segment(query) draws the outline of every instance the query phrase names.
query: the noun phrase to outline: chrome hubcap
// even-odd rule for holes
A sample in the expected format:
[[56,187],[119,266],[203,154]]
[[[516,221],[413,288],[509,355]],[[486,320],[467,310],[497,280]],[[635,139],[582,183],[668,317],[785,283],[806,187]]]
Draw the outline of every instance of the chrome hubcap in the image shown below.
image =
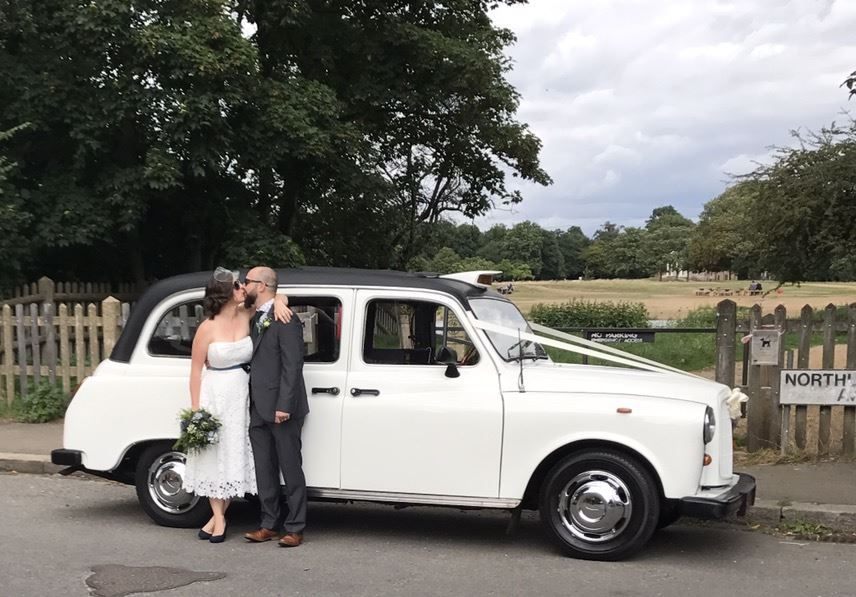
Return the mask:
[[164,511],[173,514],[177,514],[188,511],[196,505],[199,500],[194,494],[186,492],[183,488],[183,480],[185,473],[185,455],[179,452],[167,452],[154,461],[148,470],[148,488],[150,496],[155,504]]
[[630,493],[622,480],[611,473],[604,471],[587,471],[576,475],[559,494],[558,512],[562,525],[577,538],[590,542],[603,542],[614,538],[624,531],[631,517],[632,507]]

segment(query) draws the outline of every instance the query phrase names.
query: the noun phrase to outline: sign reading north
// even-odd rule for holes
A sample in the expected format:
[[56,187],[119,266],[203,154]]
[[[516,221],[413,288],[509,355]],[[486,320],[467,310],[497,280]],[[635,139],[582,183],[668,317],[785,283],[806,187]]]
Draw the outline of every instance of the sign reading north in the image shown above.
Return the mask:
[[825,405],[856,405],[856,371],[850,370],[798,370],[782,370],[780,374],[780,403],[802,405],[814,404]]
[[588,336],[591,341],[599,343],[647,343],[654,342],[654,332],[589,332]]

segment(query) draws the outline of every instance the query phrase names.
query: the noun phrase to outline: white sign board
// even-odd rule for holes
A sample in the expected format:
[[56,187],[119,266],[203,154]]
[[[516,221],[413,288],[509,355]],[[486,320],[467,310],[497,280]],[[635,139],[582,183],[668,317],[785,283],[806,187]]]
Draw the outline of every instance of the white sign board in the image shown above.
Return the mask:
[[806,405],[810,404],[829,405],[843,405],[852,406],[856,405],[856,370],[789,370],[785,369],[780,372],[780,404],[787,404]]
[[765,330],[757,329],[752,332],[751,341],[751,364],[756,365],[779,365],[779,346],[780,332],[777,330]]

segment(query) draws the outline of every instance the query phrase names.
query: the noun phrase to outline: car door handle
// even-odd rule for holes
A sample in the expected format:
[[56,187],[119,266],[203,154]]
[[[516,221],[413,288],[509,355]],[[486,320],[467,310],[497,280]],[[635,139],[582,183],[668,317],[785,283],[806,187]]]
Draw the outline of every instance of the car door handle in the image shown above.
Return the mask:
[[378,396],[380,393],[380,391],[376,389],[371,389],[351,388],[350,393],[353,397],[357,397],[363,395],[367,395]]
[[321,393],[332,394],[330,395],[336,396],[340,393],[340,389],[337,387],[314,387],[310,390],[313,395]]

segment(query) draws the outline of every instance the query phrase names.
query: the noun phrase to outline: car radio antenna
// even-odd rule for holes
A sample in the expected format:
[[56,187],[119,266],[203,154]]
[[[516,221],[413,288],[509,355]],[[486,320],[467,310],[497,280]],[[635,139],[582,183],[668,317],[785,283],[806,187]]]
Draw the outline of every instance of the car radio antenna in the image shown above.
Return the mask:
[[519,357],[518,359],[519,365],[518,388],[519,392],[524,393],[526,392],[524,383],[523,370],[523,354],[522,352],[523,348],[521,334],[519,327],[518,330],[518,343]]

